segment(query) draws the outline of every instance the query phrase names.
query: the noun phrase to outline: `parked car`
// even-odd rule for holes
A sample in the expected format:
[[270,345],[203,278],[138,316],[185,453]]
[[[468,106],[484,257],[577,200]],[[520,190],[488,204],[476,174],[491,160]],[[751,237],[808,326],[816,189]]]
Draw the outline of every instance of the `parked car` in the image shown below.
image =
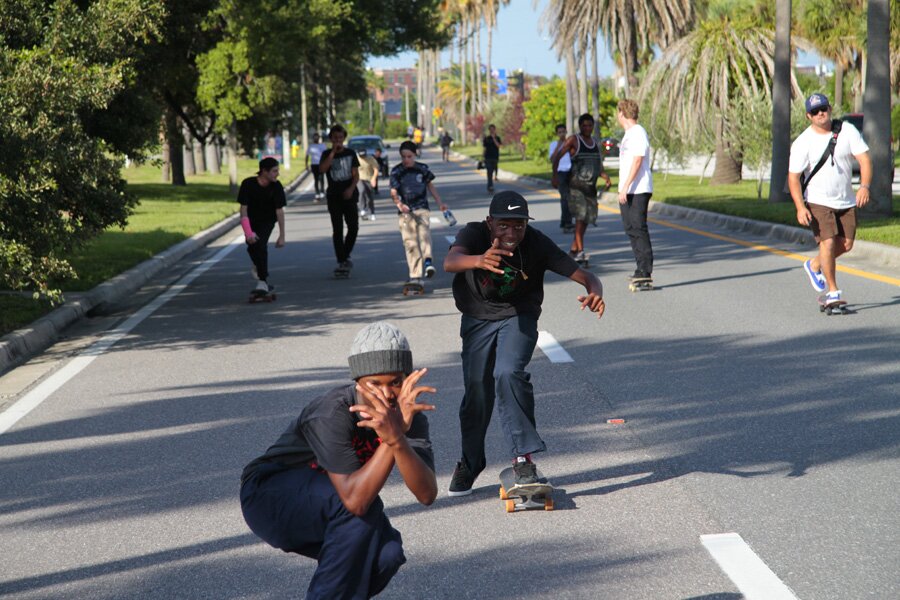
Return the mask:
[[[853,125],[862,133],[863,129],[864,115],[861,113],[852,113],[843,116],[840,120],[844,122],[848,122]],[[890,141],[891,154],[890,152],[891,174],[891,181],[893,181],[895,173],[894,164],[894,154],[893,147],[894,141],[892,137]],[[853,176],[860,176],[860,168],[858,163],[855,158],[852,158],[852,172]]]
[[619,157],[620,148],[619,147],[619,140],[613,137],[605,137],[599,140],[601,151],[604,157]]
[[346,144],[349,148],[357,152],[362,149],[366,150],[368,156],[374,156],[374,151],[379,148],[382,151],[379,169],[379,176],[386,178],[389,176],[390,170],[387,151],[391,146],[384,144],[382,138],[376,135],[362,135],[351,137]]

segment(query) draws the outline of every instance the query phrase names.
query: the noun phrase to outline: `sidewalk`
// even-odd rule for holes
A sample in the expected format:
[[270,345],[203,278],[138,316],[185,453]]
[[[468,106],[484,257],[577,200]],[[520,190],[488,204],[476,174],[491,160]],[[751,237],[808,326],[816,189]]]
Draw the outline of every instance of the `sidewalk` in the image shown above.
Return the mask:
[[[84,293],[73,293],[63,305],[25,327],[14,331],[0,338],[0,375],[19,365],[47,348],[57,340],[64,329],[85,316],[91,311],[112,305],[141,288],[146,282],[166,268],[176,263],[184,257],[220,237],[239,225],[239,212],[221,221]],[[309,172],[304,171],[284,188],[289,195],[305,182]]]

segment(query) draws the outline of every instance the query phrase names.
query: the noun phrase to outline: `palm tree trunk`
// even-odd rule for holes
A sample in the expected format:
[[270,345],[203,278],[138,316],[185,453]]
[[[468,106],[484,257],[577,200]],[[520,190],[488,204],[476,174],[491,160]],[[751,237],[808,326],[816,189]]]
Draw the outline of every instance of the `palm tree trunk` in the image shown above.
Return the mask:
[[579,81],[579,114],[584,114],[589,112],[588,97],[587,57],[587,46],[583,45],[579,57],[579,70],[580,74]]
[[639,68],[637,57],[637,44],[636,25],[634,17],[635,10],[633,0],[624,0],[623,14],[628,16],[623,23],[625,42],[625,47],[623,50],[623,59],[626,81],[626,97],[630,97],[637,93],[638,83],[636,74]]
[[873,172],[870,190],[870,202],[865,212],[887,217],[892,215],[892,203],[891,174],[893,170],[890,151],[891,111],[890,67],[890,33],[889,0],[868,0],[867,54],[866,59],[864,110],[865,115],[863,136],[869,144]]
[[741,180],[742,163],[738,154],[735,150],[726,140],[724,133],[725,124],[723,119],[719,118],[716,127],[716,142],[715,155],[716,163],[715,168],[710,180],[710,185],[739,183]]
[[481,35],[482,23],[479,19],[476,23],[475,47],[476,51],[476,80],[477,100],[478,110],[483,111],[485,107],[484,100],[484,96],[482,82],[482,76],[481,67],[482,63],[481,58]]
[[488,106],[491,104],[493,94],[492,71],[492,27],[489,23],[487,26],[487,45],[486,68],[486,102]]
[[776,5],[776,41],[773,86],[772,153],[770,179],[769,202],[790,202],[790,195],[785,193],[790,149],[791,75],[791,0],[777,0]]
[[835,64],[835,81],[834,102],[834,106],[837,110],[842,112],[843,98],[843,91],[844,69],[842,61],[836,59]]
[[302,156],[305,158],[309,143],[308,120],[308,111],[306,87],[305,67],[301,66],[300,75],[301,117],[301,148]]
[[566,51],[566,90],[567,94],[566,101],[566,117],[567,127],[572,134],[577,134],[576,115],[575,107],[577,91],[577,85],[575,82],[575,66],[574,49],[570,44]]
[[599,99],[599,86],[598,63],[598,57],[597,46],[598,36],[595,31],[591,39],[591,55],[592,67],[591,78],[592,100],[592,108],[591,112],[597,120],[599,133],[600,106]]
[[459,42],[460,46],[459,50],[460,66],[460,120],[460,137],[462,145],[467,145],[467,131],[466,127],[467,123],[466,102],[466,72],[467,52],[465,43],[466,23],[465,17],[463,17],[460,24],[459,35]]

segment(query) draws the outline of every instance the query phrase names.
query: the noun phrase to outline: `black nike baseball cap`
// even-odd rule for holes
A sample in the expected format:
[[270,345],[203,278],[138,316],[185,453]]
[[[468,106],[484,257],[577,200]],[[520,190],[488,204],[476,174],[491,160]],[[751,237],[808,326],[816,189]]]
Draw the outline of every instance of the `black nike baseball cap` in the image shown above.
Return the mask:
[[527,201],[521,194],[511,190],[504,190],[494,195],[490,205],[489,214],[492,218],[499,219],[520,219],[533,220],[529,215]]

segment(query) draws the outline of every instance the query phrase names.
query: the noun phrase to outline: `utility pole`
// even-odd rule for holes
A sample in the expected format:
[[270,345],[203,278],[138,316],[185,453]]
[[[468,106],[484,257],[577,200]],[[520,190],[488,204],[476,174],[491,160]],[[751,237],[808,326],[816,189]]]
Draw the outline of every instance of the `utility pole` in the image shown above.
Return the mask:
[[790,149],[791,83],[791,18],[792,4],[791,0],[776,0],[776,38],[772,105],[773,109],[772,122],[772,151],[769,198],[770,203],[786,202],[790,200],[790,195],[784,192],[787,178]]
[[308,133],[307,114],[308,109],[307,104],[306,85],[305,70],[301,65],[301,121],[302,133],[301,148],[302,154],[305,158],[308,149],[309,137]]

